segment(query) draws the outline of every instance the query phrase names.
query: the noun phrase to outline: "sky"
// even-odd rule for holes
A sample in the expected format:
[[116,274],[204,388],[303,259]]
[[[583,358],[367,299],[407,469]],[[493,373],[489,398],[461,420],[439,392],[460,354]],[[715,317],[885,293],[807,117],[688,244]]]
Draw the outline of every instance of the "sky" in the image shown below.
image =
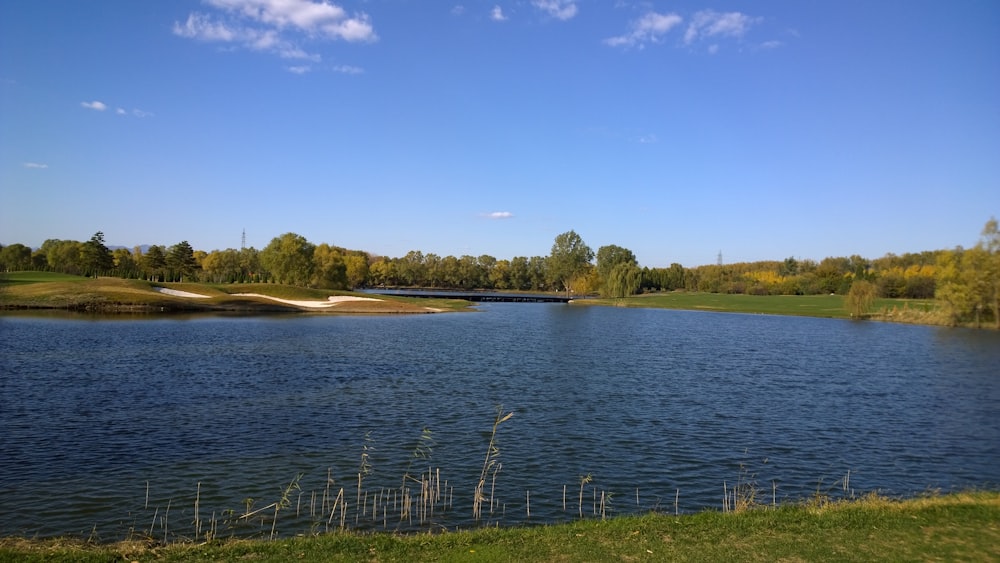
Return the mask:
[[495,0],[176,0],[172,2],[17,0],[0,2],[0,243],[40,246],[45,239],[87,240],[101,230],[108,245],[174,244],[186,240],[197,250],[240,248],[245,230],[246,245],[260,249],[288,231],[310,240],[397,258],[412,250],[441,255],[490,255],[499,259],[549,255],[555,236],[573,229],[593,250],[612,244],[628,248],[648,267],[740,262],[857,255],[872,257],[974,245],[985,222],[1000,211],[1000,3],[994,0],[766,1]]

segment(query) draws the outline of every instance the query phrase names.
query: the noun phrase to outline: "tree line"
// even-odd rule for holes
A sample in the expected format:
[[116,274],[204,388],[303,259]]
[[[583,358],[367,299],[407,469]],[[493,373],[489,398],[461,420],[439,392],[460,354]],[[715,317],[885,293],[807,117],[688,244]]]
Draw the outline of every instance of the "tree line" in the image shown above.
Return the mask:
[[667,268],[640,267],[633,252],[617,245],[602,246],[595,253],[574,230],[556,236],[549,255],[500,259],[487,255],[444,256],[413,250],[401,257],[387,257],[325,244],[315,244],[293,232],[275,237],[262,251],[250,248],[203,251],[193,249],[186,240],[170,246],[108,250],[101,231],[86,241],[48,239],[36,250],[19,243],[0,248],[0,271],[37,270],[92,276],[114,276],[158,282],[199,281],[213,283],[267,282],[335,290],[370,287],[415,287],[474,290],[552,291],[620,298],[640,293],[682,290],[715,293],[766,295],[850,294],[853,287],[861,303],[876,297],[923,299],[938,298],[954,322],[1000,323],[1000,235],[995,217],[986,223],[976,247],[888,255],[872,260],[857,256],[824,258],[821,262],[790,257],[785,260],[706,265],[688,268],[674,262]]

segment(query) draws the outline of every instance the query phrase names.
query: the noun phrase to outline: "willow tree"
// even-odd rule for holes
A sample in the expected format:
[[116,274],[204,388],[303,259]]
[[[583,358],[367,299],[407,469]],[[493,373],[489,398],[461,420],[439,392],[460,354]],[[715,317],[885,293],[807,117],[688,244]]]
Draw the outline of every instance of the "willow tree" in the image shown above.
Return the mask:
[[875,284],[865,280],[855,280],[852,284],[846,296],[846,306],[851,318],[861,319],[868,316],[874,303],[876,297],[877,291]]
[[640,289],[642,278],[642,271],[636,264],[629,262],[622,262],[613,267],[609,273],[602,287],[602,292],[605,297],[620,299],[637,293]]

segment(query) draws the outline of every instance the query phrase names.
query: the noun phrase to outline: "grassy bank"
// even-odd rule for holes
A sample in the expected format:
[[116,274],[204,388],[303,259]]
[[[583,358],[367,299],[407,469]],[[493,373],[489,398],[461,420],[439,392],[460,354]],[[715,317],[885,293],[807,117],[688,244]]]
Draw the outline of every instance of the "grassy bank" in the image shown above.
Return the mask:
[[[837,295],[782,295],[760,296],[736,294],[722,294],[682,292],[639,295],[622,299],[589,299],[576,302],[595,305],[613,305],[629,307],[656,308],[802,316],[830,318],[849,318],[849,313],[844,304],[844,297]],[[876,300],[873,310],[875,318],[879,318],[887,312],[896,311],[897,315],[904,310],[922,313],[934,312],[937,308],[935,302],[931,300],[882,299]]]
[[[128,280],[116,278],[91,278],[44,272],[14,272],[5,274],[0,282],[0,309],[57,309],[112,313],[129,312],[145,313],[162,312],[234,311],[253,312],[294,312],[306,310],[310,312],[364,314],[423,313],[434,311],[452,311],[466,309],[471,304],[462,300],[434,300],[387,296],[362,296],[378,300],[343,302],[334,307],[320,309],[299,307],[265,298],[236,295],[242,293],[253,293],[284,300],[325,301],[332,295],[360,295],[352,292],[321,290],[271,284],[154,283],[141,280]],[[166,288],[206,296],[201,298],[180,297],[159,292],[155,288]]]
[[872,496],[858,500],[828,503],[814,501],[775,508],[761,508],[740,513],[707,512],[680,516],[653,514],[532,527],[496,528],[414,535],[338,533],[273,541],[239,540],[204,543],[177,543],[164,546],[137,541],[103,545],[67,540],[0,539],[0,561],[238,561],[641,561],[866,561],[879,560],[1000,561],[1000,492],[971,492],[899,501]]

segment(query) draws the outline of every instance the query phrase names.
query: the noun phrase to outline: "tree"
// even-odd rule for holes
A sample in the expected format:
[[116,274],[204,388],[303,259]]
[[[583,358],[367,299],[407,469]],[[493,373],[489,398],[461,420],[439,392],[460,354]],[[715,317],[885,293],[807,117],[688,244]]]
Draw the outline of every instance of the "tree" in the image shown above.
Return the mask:
[[875,300],[877,289],[874,284],[866,280],[854,280],[846,297],[846,307],[849,313],[852,318],[861,319],[866,317],[870,312]]
[[594,252],[584,242],[578,234],[571,230],[556,237],[547,262],[547,271],[549,279],[556,287],[561,287],[568,293],[570,289],[570,282],[578,276],[583,273],[594,257]]
[[606,297],[620,299],[638,293],[642,279],[642,270],[633,262],[621,262],[613,267],[604,283],[602,290],[602,294]]
[[324,243],[315,247],[313,258],[314,271],[313,276],[313,286],[324,289],[345,289],[347,285],[347,270],[343,255],[339,249]]
[[314,267],[313,258],[315,247],[300,235],[289,232],[273,239],[260,253],[261,264],[266,268],[277,282],[292,285],[305,286],[309,284],[312,278]]
[[363,252],[357,251],[351,251],[344,257],[345,269],[345,273],[349,289],[358,288],[364,286],[367,281],[369,273],[369,256]]
[[30,248],[20,243],[16,243],[3,247],[0,251],[0,270],[5,271],[20,271],[30,269],[32,264],[32,252]]
[[165,274],[166,266],[166,255],[162,246],[156,245],[151,245],[143,256],[140,263],[145,272],[147,278],[153,281],[162,281]]
[[633,252],[625,248],[615,245],[607,245],[599,248],[596,255],[597,261],[597,273],[599,277],[600,291],[606,297],[614,297],[622,289],[620,285],[622,280],[618,279],[612,280],[612,273],[620,264],[629,264],[637,267],[637,261]]
[[171,273],[171,279],[182,281],[193,278],[198,266],[193,249],[187,241],[183,241],[170,247],[166,256],[166,265]]
[[996,217],[991,217],[982,230],[979,244],[986,253],[985,262],[985,276],[986,280],[985,287],[986,292],[985,299],[986,303],[992,309],[993,317],[996,328],[1000,329],[1000,231]]
[[114,259],[111,252],[105,245],[103,232],[99,231],[92,236],[90,240],[83,244],[81,250],[81,259],[86,270],[88,276],[92,274],[95,277],[110,270],[114,267]]

